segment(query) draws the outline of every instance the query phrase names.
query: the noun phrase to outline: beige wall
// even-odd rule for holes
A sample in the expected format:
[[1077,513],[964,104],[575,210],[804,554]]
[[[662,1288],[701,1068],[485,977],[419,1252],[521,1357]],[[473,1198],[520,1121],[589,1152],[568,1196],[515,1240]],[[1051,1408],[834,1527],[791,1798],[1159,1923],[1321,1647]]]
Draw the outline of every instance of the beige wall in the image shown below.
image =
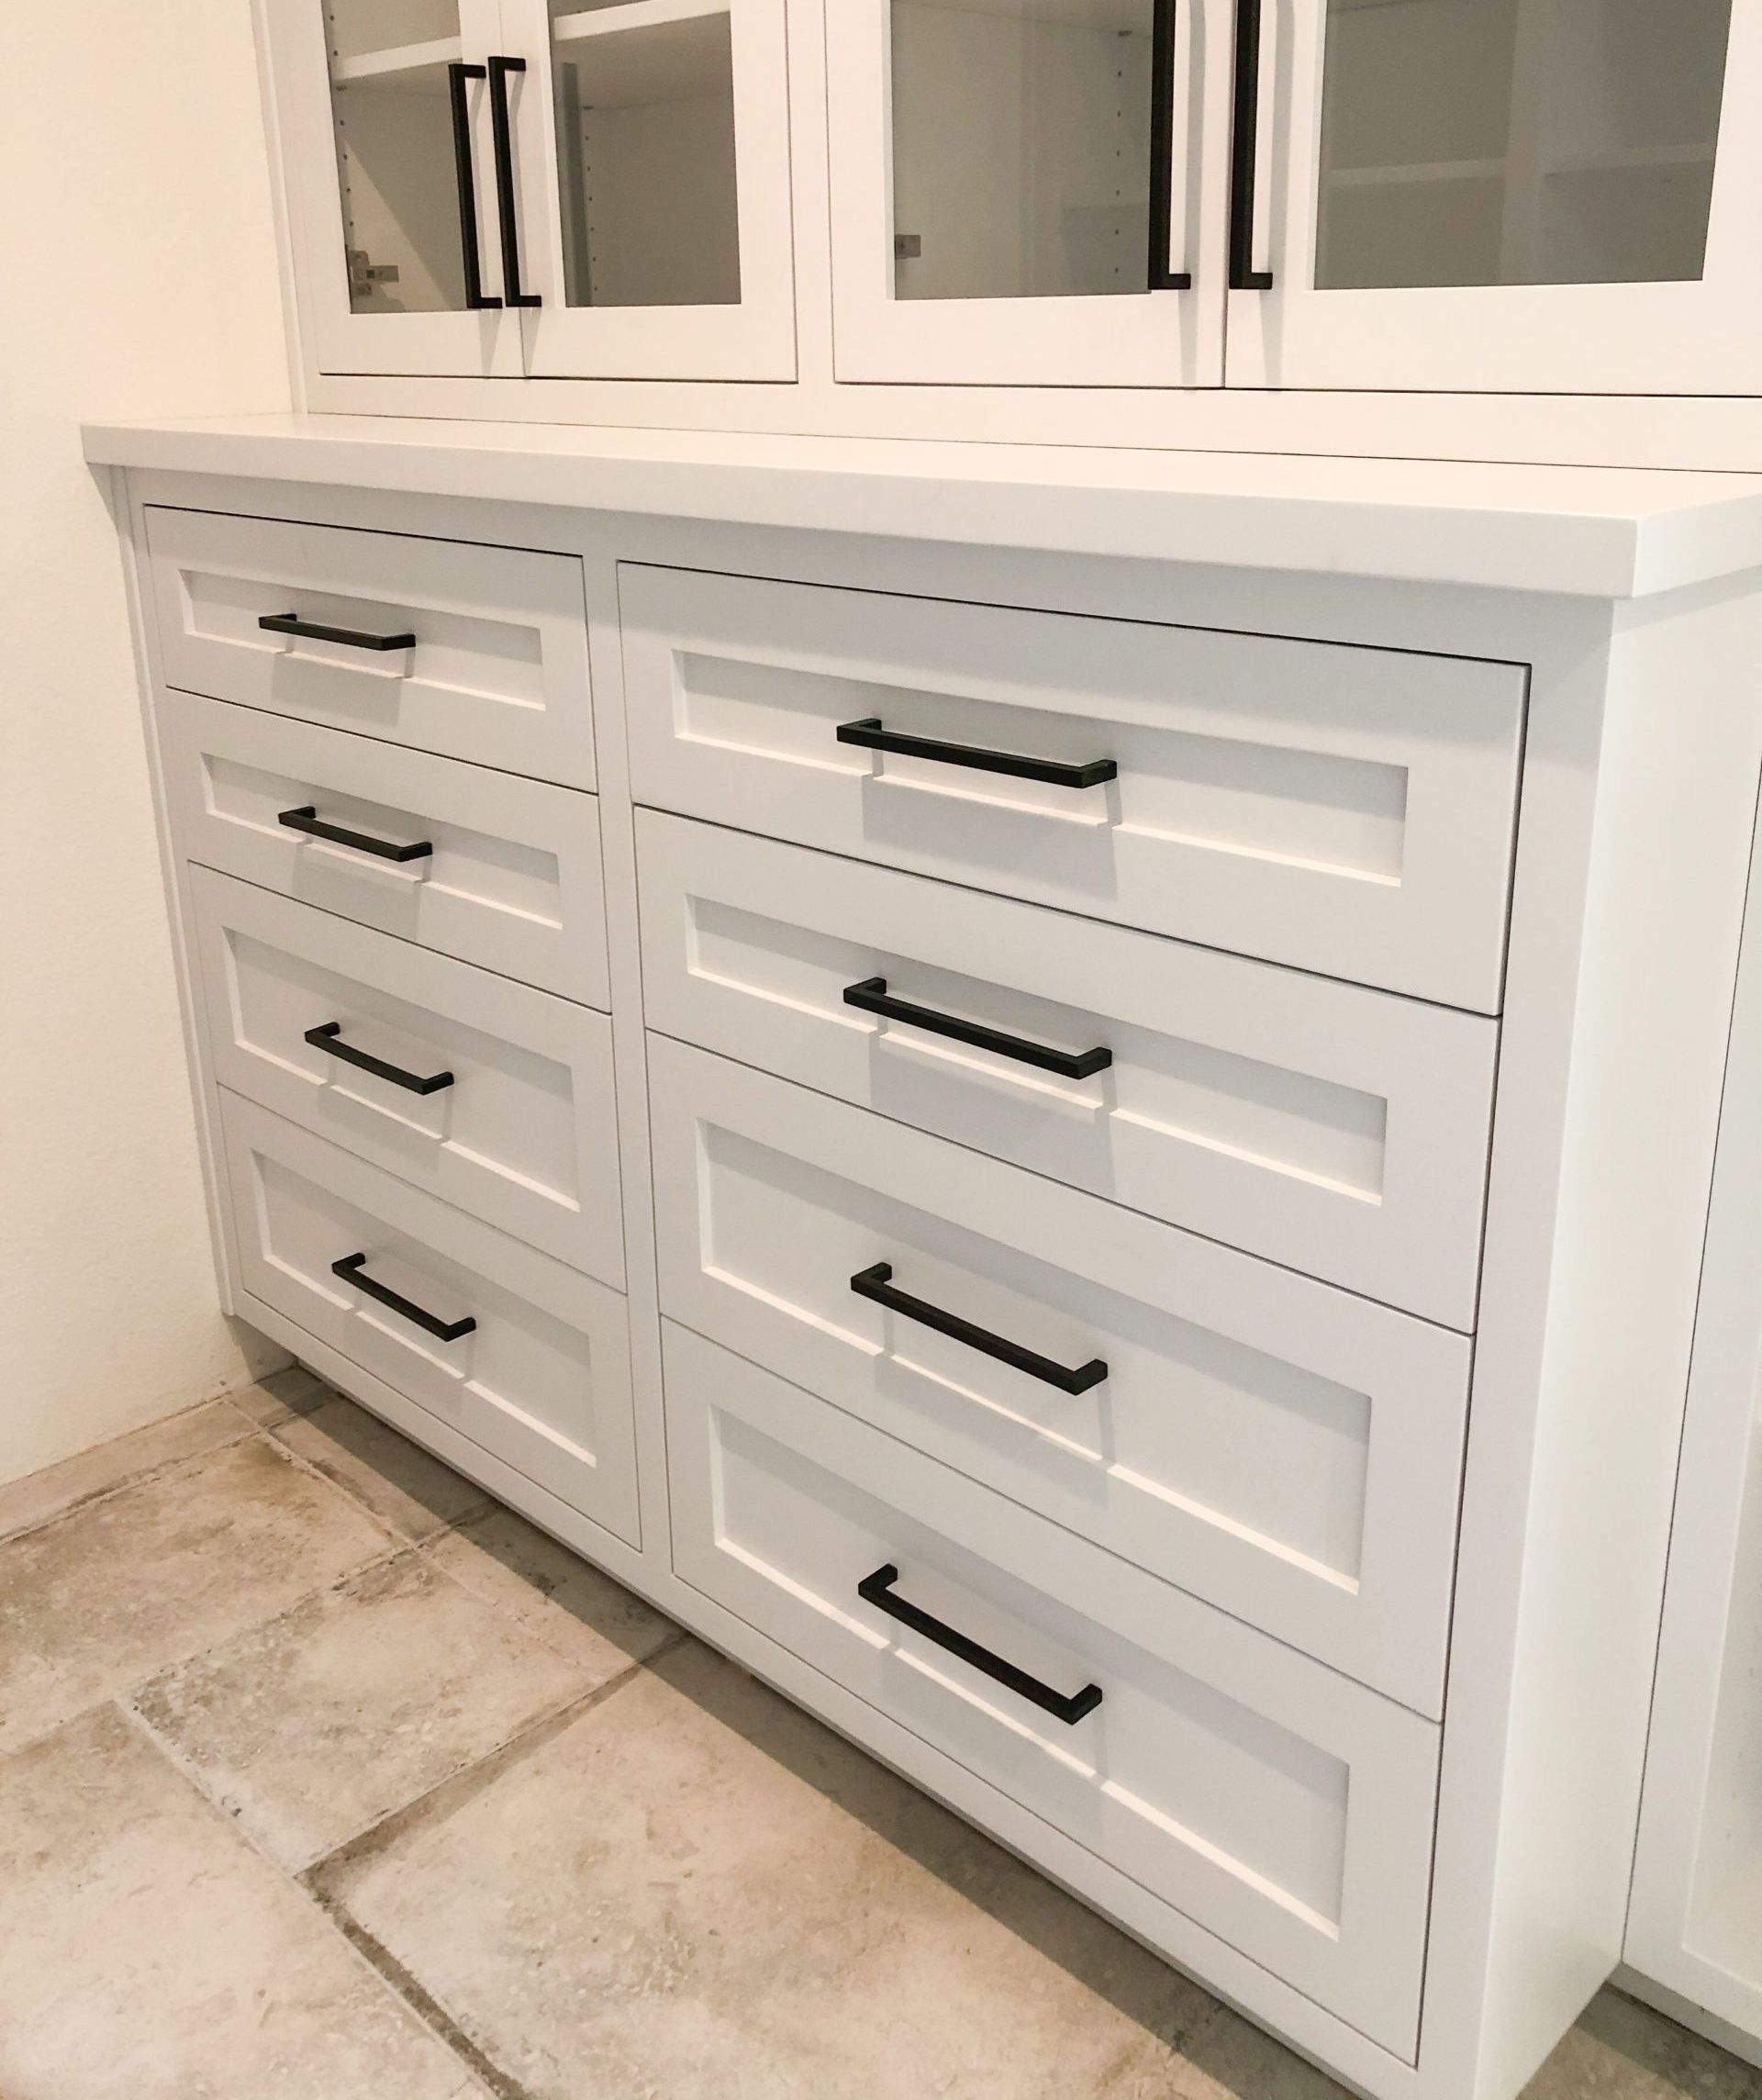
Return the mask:
[[241,1346],[217,1314],[117,554],[104,493],[81,459],[82,418],[285,408],[287,385],[270,199],[248,0],[59,0],[11,11],[0,61],[0,1481],[240,1380]]

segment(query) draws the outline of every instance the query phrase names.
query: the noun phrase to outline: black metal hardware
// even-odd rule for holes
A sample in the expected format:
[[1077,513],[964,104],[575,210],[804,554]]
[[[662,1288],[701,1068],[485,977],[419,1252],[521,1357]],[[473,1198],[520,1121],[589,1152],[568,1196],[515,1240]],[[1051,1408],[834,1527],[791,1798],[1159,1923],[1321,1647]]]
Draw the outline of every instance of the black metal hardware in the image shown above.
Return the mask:
[[417,1095],[428,1096],[454,1085],[454,1074],[449,1069],[425,1078],[391,1064],[342,1041],[340,1022],[329,1022],[304,1032],[305,1043],[335,1058],[384,1079]]
[[931,1303],[892,1287],[893,1266],[884,1261],[850,1278],[852,1291],[1072,1395],[1082,1394],[1108,1378],[1107,1362],[1096,1358],[1071,1369]]
[[307,836],[362,852],[400,865],[431,855],[434,849],[429,841],[399,845],[318,819],[315,806],[309,805],[279,812],[278,824]]
[[498,309],[502,300],[484,294],[482,283],[479,226],[467,87],[467,82],[486,78],[484,66],[455,61],[449,64],[448,71],[456,182],[460,214],[465,307],[469,310]]
[[508,74],[526,72],[526,61],[516,57],[492,56],[487,64],[493,145],[496,179],[506,307],[529,309],[542,305],[541,295],[526,293],[521,285],[516,184],[507,84]]
[[296,614],[261,616],[258,621],[259,629],[303,639],[321,641],[375,653],[388,653],[415,648],[416,637],[412,631],[383,635],[336,627],[302,619]]
[[887,978],[875,977],[846,988],[842,995],[844,1004],[1000,1055],[1070,1079],[1087,1079],[1113,1063],[1111,1049],[1100,1047],[1082,1053],[1065,1052],[887,995]]
[[1189,290],[1193,283],[1190,272],[1170,269],[1172,191],[1174,169],[1177,0],[1154,0],[1152,43],[1148,282],[1149,290]]
[[835,732],[839,743],[1074,788],[1087,788],[1114,780],[1119,773],[1116,762],[1110,759],[1075,764],[1045,760],[887,731],[878,717],[841,724]]
[[451,1322],[442,1320],[365,1274],[364,1266],[369,1257],[362,1251],[331,1263],[332,1273],[353,1283],[368,1295],[442,1342],[452,1342],[476,1330],[477,1323],[472,1316]]
[[893,1592],[900,1573],[894,1564],[886,1564],[858,1582],[858,1596],[891,1618],[919,1633],[1065,1725],[1074,1726],[1102,1703],[1103,1691],[1092,1682],[1076,1693],[1066,1696]]
[[1231,290],[1267,291],[1275,283],[1271,272],[1257,270],[1253,263],[1258,160],[1258,131],[1262,0],[1236,0],[1228,284]]

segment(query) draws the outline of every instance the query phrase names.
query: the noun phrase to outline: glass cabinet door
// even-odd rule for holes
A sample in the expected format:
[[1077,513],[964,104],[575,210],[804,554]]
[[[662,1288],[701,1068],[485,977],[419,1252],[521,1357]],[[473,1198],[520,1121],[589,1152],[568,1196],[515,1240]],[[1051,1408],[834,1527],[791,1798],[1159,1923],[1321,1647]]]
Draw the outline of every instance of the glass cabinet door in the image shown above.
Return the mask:
[[1229,378],[1243,385],[1475,391],[1696,392],[1754,387],[1759,312],[1750,254],[1762,152],[1762,29],[1757,10],[1718,0],[1243,0],[1237,42],[1238,170],[1234,191]]

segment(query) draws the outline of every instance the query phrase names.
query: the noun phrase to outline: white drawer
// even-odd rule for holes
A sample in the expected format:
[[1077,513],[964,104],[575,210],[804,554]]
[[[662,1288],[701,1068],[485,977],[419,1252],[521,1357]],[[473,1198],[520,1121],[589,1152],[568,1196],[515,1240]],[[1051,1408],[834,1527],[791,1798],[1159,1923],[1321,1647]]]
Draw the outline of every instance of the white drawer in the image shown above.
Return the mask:
[[[580,788],[595,786],[585,613],[580,563],[574,556],[157,507],[148,509],[149,565],[165,679],[170,685]],[[356,638],[351,642],[265,631],[262,620],[289,617]],[[409,636],[406,648],[373,645]]]
[[[1526,676],[1520,666],[628,565],[620,570],[620,609],[634,788],[639,801],[1482,1011],[1499,1009]],[[853,745],[839,734],[898,733],[986,754],[979,766]],[[1081,788],[998,772],[998,754],[1117,775]]]
[[[628,1318],[621,1294],[223,1089],[219,1097],[242,1288],[593,1520],[634,1545],[639,1537]],[[451,1340],[430,1330],[467,1322],[474,1324]]]
[[609,1002],[598,803],[590,795],[393,746],[255,709],[167,689],[157,708],[174,847],[181,855],[417,943],[601,1008]]
[[[650,1025],[1463,1330],[1474,1326],[1498,1022],[665,814],[638,812],[645,1015]],[[1104,1068],[1050,1071],[1033,1058],[1046,1052],[1107,1056]],[[1003,1052],[959,1037],[971,1023],[1015,1040]]]
[[[675,1568],[682,1578],[1388,2049],[1413,2060],[1426,1930],[1439,1737],[1437,1728],[1221,1613],[1155,1582],[981,1487],[668,1323],[664,1330]],[[1067,1701],[1093,1688],[1101,1697],[1081,1718],[1065,1718],[947,1643],[953,1631]],[[903,1624],[859,1589],[891,1569],[883,1594],[931,1615],[944,1631]]]
[[[195,867],[190,876],[205,1006],[217,1079],[621,1290],[625,1279],[610,1022],[599,1012],[497,977],[210,870]],[[365,1057],[402,1077],[362,1065]]]
[[[1462,1337],[703,1052],[652,1037],[649,1044],[662,1312],[1059,1523],[1432,1716],[1441,1713],[1470,1352]],[[935,1324],[937,1316],[976,1327],[993,1346]],[[1030,1352],[1037,1366],[998,1357],[997,1344]]]

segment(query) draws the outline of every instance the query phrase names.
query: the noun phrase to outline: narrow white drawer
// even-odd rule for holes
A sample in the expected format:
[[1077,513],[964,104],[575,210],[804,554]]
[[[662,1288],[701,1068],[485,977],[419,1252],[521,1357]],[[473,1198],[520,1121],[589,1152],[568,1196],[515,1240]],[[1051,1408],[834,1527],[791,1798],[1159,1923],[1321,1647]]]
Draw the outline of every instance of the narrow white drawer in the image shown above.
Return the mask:
[[1432,1716],[1441,1712],[1470,1352],[1467,1339],[705,1053],[654,1037],[649,1047],[662,1312],[1029,1507]]
[[599,812],[593,796],[327,729],[274,714],[166,689],[157,706],[174,848],[180,855],[429,947],[604,1009],[609,1006]]
[[190,875],[203,993],[217,1079],[415,1184],[622,1290],[625,1279],[610,1022],[599,1012],[483,972],[210,870],[195,868]]
[[[675,1566],[679,1576],[1385,2047],[1413,2060],[1426,1931],[1439,1729],[1231,1618],[1121,1565],[1081,1540],[669,1323],[664,1335]],[[891,1616],[887,1604],[931,1615],[931,1626]],[[1032,1685],[1062,1704],[1048,1712]]]
[[645,810],[638,821],[645,1014],[650,1025],[1463,1330],[1473,1328],[1498,1033],[1497,1022],[739,832]]
[[[1526,677],[1520,666],[630,565],[620,570],[620,608],[634,788],[639,801],[1322,972],[1491,1012],[1499,1009]],[[846,741],[878,734],[942,747],[913,754]],[[1012,759],[1065,769],[1057,783],[1004,769]]]
[[623,1539],[638,1542],[636,1469],[627,1312],[621,1294],[225,1089],[220,1097],[231,1209],[244,1289]]
[[[586,629],[580,563],[576,557],[377,532],[155,507],[148,510],[149,568],[165,679],[170,685],[580,788],[596,785]],[[261,621],[291,617],[310,631],[295,634],[263,629]]]

